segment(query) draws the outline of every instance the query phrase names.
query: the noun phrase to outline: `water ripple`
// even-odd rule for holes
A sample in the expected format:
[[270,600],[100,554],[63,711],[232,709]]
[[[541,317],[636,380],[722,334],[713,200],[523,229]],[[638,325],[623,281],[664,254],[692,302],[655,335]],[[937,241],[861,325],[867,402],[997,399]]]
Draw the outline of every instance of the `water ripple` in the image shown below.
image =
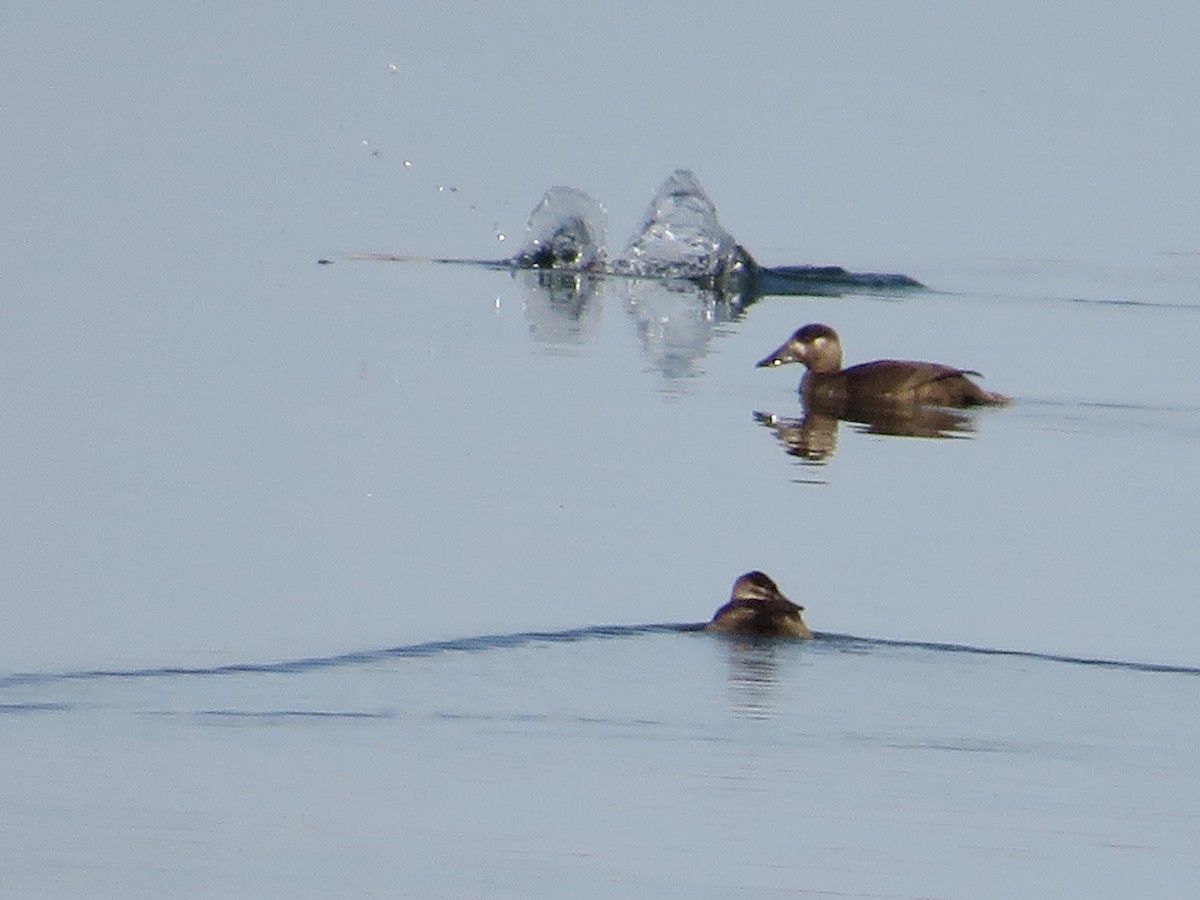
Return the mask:
[[388,719],[395,718],[395,713],[390,711],[348,711],[287,709],[281,710],[247,711],[231,709],[200,710],[197,715],[212,719],[228,719],[232,720],[249,719],[263,721],[285,721],[295,719],[367,720]]
[[0,704],[0,715],[9,714],[19,714],[41,712],[54,712],[69,711],[75,708],[72,704],[53,702],[28,702],[24,703],[6,703]]
[[[135,669],[101,669],[52,673],[18,673],[0,677],[0,689],[69,681],[187,677],[207,677],[246,674],[302,674],[318,670],[377,663],[392,659],[421,658],[450,653],[473,653],[518,648],[534,644],[565,643],[633,637],[648,634],[703,632],[704,623],[660,623],[625,626],[603,625],[548,632],[535,631],[440,640],[383,649],[264,663],[238,663],[208,667],[180,667],[170,666]],[[1165,674],[1200,675],[1200,667],[1173,664],[1132,661],[950,643],[865,637],[817,631],[815,638],[821,645],[844,652],[865,653],[874,648],[905,648],[932,652],[1020,658],[1073,665]],[[27,712],[64,708],[61,704],[19,703],[0,705],[0,712]]]
[[907,648],[939,652],[999,657],[1012,657],[1075,665],[1157,673],[1200,675],[1200,667],[1161,663],[1155,663],[1088,657],[1032,651],[986,647],[962,644],[860,637],[851,635],[828,633],[818,633],[817,637],[840,645],[849,650],[861,650],[873,647],[886,647]]

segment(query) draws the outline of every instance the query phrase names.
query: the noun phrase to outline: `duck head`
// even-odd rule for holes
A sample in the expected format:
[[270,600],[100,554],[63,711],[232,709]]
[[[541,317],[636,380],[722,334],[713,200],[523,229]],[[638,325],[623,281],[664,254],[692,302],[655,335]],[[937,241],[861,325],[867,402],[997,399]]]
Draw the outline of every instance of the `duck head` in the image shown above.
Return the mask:
[[788,600],[771,578],[761,571],[755,570],[739,576],[734,583],[731,593],[731,601],[754,601],[779,599]]
[[705,630],[759,637],[789,637],[806,639],[814,636],[802,618],[803,608],[785,597],[771,578],[756,569],[739,576],[733,586],[730,600],[716,611],[711,621],[705,626]]
[[788,363],[802,363],[813,373],[832,373],[840,371],[842,367],[842,351],[837,333],[827,325],[816,323],[801,327],[782,345],[769,355],[756,363],[756,367],[772,367]]

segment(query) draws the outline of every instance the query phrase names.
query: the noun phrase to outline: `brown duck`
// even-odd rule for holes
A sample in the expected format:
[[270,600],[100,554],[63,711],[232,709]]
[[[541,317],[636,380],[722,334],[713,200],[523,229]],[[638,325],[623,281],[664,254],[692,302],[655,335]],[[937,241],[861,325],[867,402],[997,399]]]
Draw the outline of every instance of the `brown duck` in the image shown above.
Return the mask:
[[752,571],[739,576],[733,585],[730,601],[717,610],[711,622],[705,626],[707,630],[754,636],[781,636],[807,639],[814,636],[801,617],[803,607],[791,602],[779,589],[773,580],[761,571]]
[[808,368],[800,384],[800,392],[806,403],[822,407],[845,407],[858,408],[909,403],[953,407],[1007,404],[1010,398],[985,390],[970,380],[969,375],[981,377],[978,372],[927,362],[885,359],[842,368],[842,349],[837,333],[825,324],[808,324],[796,331],[782,346],[757,363],[757,367],[772,367],[787,363],[800,362]]

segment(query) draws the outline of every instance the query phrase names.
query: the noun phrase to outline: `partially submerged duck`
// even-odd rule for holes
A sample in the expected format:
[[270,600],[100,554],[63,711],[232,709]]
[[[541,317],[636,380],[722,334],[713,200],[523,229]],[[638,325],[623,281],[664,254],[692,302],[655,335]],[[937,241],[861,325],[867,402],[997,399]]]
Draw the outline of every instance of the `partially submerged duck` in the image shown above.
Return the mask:
[[812,639],[813,634],[804,621],[801,614],[804,608],[790,601],[779,589],[773,580],[761,571],[752,571],[742,575],[734,582],[730,601],[717,610],[711,622],[705,626],[707,630],[754,636],[776,636]]
[[771,354],[758,362],[756,367],[770,367],[796,362],[804,364],[808,368],[798,388],[805,402],[824,407],[846,407],[861,408],[873,405],[911,403],[953,407],[1008,404],[1010,399],[1000,394],[986,391],[967,376],[981,377],[978,372],[927,362],[885,359],[842,368],[842,349],[837,333],[827,325],[814,323],[801,328]]

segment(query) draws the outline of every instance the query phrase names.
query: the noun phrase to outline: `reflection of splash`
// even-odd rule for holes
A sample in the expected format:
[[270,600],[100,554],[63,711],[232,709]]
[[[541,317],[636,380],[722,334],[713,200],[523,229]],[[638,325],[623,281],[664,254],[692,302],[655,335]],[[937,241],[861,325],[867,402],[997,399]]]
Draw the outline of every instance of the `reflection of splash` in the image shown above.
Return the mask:
[[739,320],[746,310],[740,296],[726,297],[690,282],[632,279],[606,279],[590,273],[558,269],[533,269],[512,273],[521,280],[524,296],[524,311],[531,337],[538,343],[565,348],[590,343],[600,331],[605,292],[621,294],[643,354],[651,366],[672,380],[692,377],[700,373],[696,363],[709,353],[711,343],[723,325]]
[[687,378],[697,374],[696,363],[709,352],[709,346],[720,325],[734,321],[743,313],[744,307],[688,282],[630,280],[625,284],[627,313],[633,321],[643,353],[651,365],[669,378]]
[[975,429],[974,419],[968,415],[949,409],[905,403],[892,405],[823,407],[816,405],[804,408],[801,418],[791,418],[758,411],[752,413],[755,421],[773,431],[787,453],[810,463],[823,463],[833,456],[837,447],[839,422],[851,422],[859,433],[880,435],[942,439],[961,439],[973,436]]
[[584,273],[550,270],[535,270],[521,273],[524,295],[524,311],[531,335],[535,341],[551,345],[568,346],[590,343],[599,331],[603,304],[593,302],[598,289],[597,279]]

